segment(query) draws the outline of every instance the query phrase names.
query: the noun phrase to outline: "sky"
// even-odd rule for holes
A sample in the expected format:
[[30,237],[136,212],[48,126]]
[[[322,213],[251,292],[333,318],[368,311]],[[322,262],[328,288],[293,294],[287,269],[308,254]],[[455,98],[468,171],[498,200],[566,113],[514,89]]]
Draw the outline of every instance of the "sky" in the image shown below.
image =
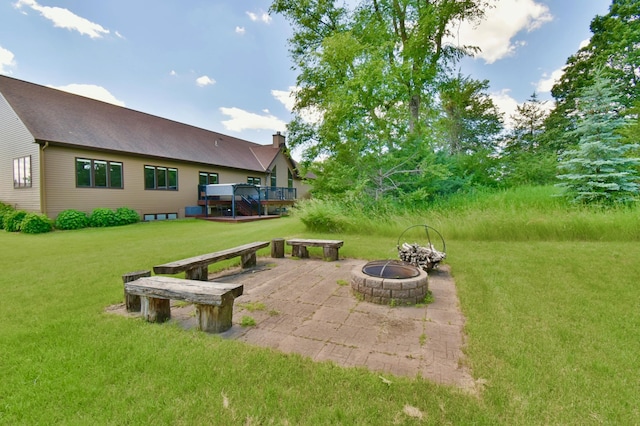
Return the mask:
[[[60,0],[0,0],[0,74],[102,100],[132,109],[262,144],[269,144],[275,131],[286,133],[286,125],[290,120],[297,75],[289,55],[287,41],[293,31],[283,17],[267,13],[271,2],[267,0],[119,0],[97,1]],[[567,58],[589,41],[589,25],[594,16],[607,14],[612,0],[491,0],[494,4],[481,24],[474,26],[464,23],[455,27],[455,37],[448,42],[481,47],[481,52],[474,58],[464,59],[459,65],[460,72],[473,78],[490,81],[490,94],[509,122],[509,116],[535,92],[552,107],[550,88],[561,74]]]

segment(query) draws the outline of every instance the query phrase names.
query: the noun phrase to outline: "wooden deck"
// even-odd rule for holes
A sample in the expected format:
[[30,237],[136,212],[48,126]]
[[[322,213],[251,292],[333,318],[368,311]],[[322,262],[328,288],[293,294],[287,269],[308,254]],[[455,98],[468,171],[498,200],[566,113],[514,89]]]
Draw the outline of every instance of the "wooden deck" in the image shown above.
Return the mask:
[[278,215],[272,215],[250,216],[241,216],[237,215],[235,218],[230,216],[211,216],[207,217],[203,216],[198,216],[195,218],[210,221],[235,223],[256,221],[265,220],[277,219],[283,216]]

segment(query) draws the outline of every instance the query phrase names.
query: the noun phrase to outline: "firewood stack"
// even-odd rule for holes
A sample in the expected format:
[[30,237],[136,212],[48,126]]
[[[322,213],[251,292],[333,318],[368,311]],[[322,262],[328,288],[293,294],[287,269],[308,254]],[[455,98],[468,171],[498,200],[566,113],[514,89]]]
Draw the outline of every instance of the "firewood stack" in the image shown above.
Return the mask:
[[446,254],[435,249],[433,245],[429,243],[427,247],[416,244],[403,243],[402,245],[398,247],[399,256],[401,260],[421,268],[427,272],[437,267],[439,262],[446,258]]

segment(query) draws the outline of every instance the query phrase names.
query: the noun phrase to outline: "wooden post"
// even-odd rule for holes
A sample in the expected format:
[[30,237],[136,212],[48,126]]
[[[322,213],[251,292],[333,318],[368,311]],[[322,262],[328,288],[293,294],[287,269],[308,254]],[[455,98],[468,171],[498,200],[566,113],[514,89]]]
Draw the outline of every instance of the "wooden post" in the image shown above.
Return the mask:
[[[141,306],[140,297],[136,295],[129,295],[125,290],[124,295],[126,308],[127,312],[140,312]],[[122,276],[123,284],[125,283],[134,281],[142,277],[151,277],[151,270],[141,270],[127,273]]]
[[285,240],[282,238],[274,238],[276,239],[272,239],[271,246],[271,257],[274,258],[284,258],[285,254]]

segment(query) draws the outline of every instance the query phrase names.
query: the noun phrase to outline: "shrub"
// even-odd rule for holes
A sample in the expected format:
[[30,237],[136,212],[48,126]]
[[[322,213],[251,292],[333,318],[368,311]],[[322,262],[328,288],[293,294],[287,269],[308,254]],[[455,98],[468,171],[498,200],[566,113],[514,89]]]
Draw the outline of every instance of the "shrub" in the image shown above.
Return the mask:
[[4,203],[0,202],[0,229],[4,229],[4,217],[10,212],[15,210],[11,207],[11,206]]
[[77,210],[69,209],[61,212],[57,217],[55,223],[55,228],[62,230],[69,230],[86,228],[89,224],[89,219],[86,213]]
[[29,234],[36,234],[50,232],[53,228],[53,222],[46,215],[33,213],[28,213],[22,221],[21,226],[21,232]]
[[97,208],[92,211],[89,220],[89,225],[92,227],[109,227],[118,225],[116,214],[114,211],[108,208]]
[[118,226],[119,225],[124,225],[136,223],[140,221],[140,217],[136,211],[127,207],[122,207],[117,209],[115,213]]
[[307,200],[298,204],[295,209],[295,213],[309,230],[316,232],[323,232],[336,233],[343,232],[350,228],[350,221],[348,217],[344,215],[338,203],[325,200],[314,199]]
[[22,222],[24,218],[27,214],[27,212],[22,210],[14,210],[4,215],[3,222],[5,230],[9,232],[16,232],[20,231]]

